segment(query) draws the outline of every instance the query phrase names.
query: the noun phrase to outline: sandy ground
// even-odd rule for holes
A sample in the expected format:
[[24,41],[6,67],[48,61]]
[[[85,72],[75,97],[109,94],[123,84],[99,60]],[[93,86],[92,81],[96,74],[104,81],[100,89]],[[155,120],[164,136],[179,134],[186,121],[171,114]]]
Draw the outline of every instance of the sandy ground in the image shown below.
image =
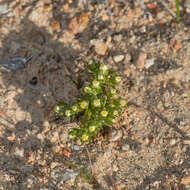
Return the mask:
[[[187,12],[188,1],[182,1],[180,5],[181,21],[177,24],[175,19],[161,2],[147,0],[143,1],[117,0],[61,0],[57,1],[33,0],[0,0],[0,7],[0,162],[0,190],[74,190],[190,190],[190,27],[190,16]],[[120,88],[122,94],[127,100],[127,107],[119,118],[117,125],[103,135],[99,136],[92,144],[84,144],[67,140],[68,130],[77,125],[75,121],[56,117],[52,112],[53,106],[59,101],[68,101],[76,99],[80,92],[68,75],[81,81],[85,81],[85,76],[79,77],[84,69],[84,63],[91,59],[101,61],[117,70],[123,77],[123,82]],[[169,10],[175,13],[175,1],[165,1]],[[23,64],[29,58],[27,63]]]

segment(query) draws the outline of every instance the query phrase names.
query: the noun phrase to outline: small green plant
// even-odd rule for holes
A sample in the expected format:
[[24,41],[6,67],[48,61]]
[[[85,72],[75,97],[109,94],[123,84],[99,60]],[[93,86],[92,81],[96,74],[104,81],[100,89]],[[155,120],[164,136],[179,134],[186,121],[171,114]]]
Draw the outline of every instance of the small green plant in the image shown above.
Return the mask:
[[55,113],[59,115],[64,115],[67,117],[74,117],[79,116],[79,128],[73,128],[69,133],[69,139],[75,139],[79,138],[83,142],[91,142],[94,137],[95,139],[97,135],[102,128],[107,126],[108,127],[113,125],[116,121],[116,119],[121,112],[122,108],[126,106],[126,100],[122,99],[119,95],[120,92],[116,89],[116,86],[119,85],[122,79],[117,73],[117,72],[112,69],[108,69],[108,67],[104,64],[97,62],[90,61],[87,65],[89,78],[89,81],[86,82],[83,88],[81,88],[81,95],[76,102],[71,102],[67,104],[63,102],[58,103],[54,108]]
[[176,21],[179,22],[180,22],[180,15],[179,4],[179,0],[176,0]]

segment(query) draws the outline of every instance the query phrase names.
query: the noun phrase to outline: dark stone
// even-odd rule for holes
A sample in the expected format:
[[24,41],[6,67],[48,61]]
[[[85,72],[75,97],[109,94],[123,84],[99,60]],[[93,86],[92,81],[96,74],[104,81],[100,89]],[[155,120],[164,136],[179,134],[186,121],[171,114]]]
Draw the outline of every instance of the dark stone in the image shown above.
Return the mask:
[[29,82],[30,84],[35,86],[36,84],[37,86],[38,80],[36,76],[35,75]]

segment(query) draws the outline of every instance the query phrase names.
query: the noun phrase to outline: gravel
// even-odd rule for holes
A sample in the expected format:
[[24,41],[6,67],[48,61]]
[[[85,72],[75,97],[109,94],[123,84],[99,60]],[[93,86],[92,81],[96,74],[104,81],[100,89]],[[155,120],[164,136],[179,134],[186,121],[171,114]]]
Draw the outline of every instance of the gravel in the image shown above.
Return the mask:
[[[0,90],[1,94],[0,105],[0,189],[14,190],[12,189],[50,190],[57,189],[61,190],[80,189],[113,189],[115,183],[118,189],[138,190],[143,189],[175,189],[182,181],[186,184],[190,173],[189,161],[190,107],[189,62],[190,58],[189,35],[189,1],[184,1],[184,7],[180,2],[181,22],[175,23],[175,1],[171,0],[164,2],[167,7],[155,0],[137,1],[124,1],[120,0],[100,1],[68,0],[50,1],[8,0],[0,3],[0,22],[1,26],[0,37]],[[69,141],[67,137],[70,129],[78,126],[78,119],[66,118],[52,114],[52,110],[55,104],[60,101],[76,101],[80,92],[78,88],[68,75],[76,78],[79,76],[84,80],[89,77],[83,72],[84,66],[90,60],[97,60],[117,70],[124,80],[119,87],[120,93],[127,101],[127,106],[120,114],[116,124],[109,131],[105,131],[89,144]],[[113,181],[109,183],[104,179],[105,175],[113,176]],[[87,172],[81,173],[83,169]],[[174,14],[174,18],[170,13]]]

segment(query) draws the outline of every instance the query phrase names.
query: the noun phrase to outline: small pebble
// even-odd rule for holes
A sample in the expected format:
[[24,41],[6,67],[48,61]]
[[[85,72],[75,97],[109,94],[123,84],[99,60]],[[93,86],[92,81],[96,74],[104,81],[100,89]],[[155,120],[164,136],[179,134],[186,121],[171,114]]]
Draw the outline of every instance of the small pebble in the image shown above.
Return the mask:
[[51,4],[44,4],[44,7],[43,7],[45,11],[51,11],[53,7],[53,4],[49,3]]
[[79,25],[77,17],[76,17],[72,18],[72,19],[69,24],[68,26],[70,31],[73,35],[77,34],[79,30]]
[[111,136],[110,141],[114,141],[113,142],[118,140],[122,137],[122,133],[119,129],[118,131],[114,130],[113,129]]
[[45,120],[43,123],[43,125],[45,128],[49,128],[50,126],[50,125],[49,121]]
[[38,80],[36,76],[35,75],[29,82],[30,84],[35,86],[36,84],[37,86]]
[[188,150],[189,146],[190,145],[184,145],[183,149],[182,147],[183,152],[186,152]]
[[114,38],[115,41],[121,41],[122,39],[122,35],[120,33],[119,35],[115,35]]
[[26,112],[23,111],[19,109],[17,109],[15,113],[15,117],[18,123],[18,121],[24,121],[26,117]]
[[160,20],[166,17],[165,13],[167,13],[165,11],[161,11],[157,13],[157,18]]
[[25,149],[21,148],[16,147],[15,150],[15,155],[21,157],[25,156],[24,155],[24,150]]
[[[63,150],[62,149],[61,146],[60,146],[56,145],[58,146],[53,146],[52,150],[54,151],[52,152],[59,153]],[[55,143],[57,141],[56,137],[55,139]]]
[[137,68],[141,70],[142,71],[145,66],[146,58],[147,58],[147,54],[142,52],[139,54],[139,56],[137,62]]
[[5,14],[7,13],[9,8],[7,4],[1,4],[0,7],[0,15]]
[[34,152],[30,152],[28,159],[28,162],[33,163],[34,163],[35,159],[36,161],[36,156]]
[[123,61],[124,59],[124,55],[117,55],[113,57],[114,62],[118,63],[119,62]]
[[52,162],[51,165],[51,169],[55,169],[54,168],[60,165],[60,163],[56,162]]
[[186,190],[190,190],[190,184],[185,186]]
[[153,65],[154,65],[154,58],[150,59],[147,59],[146,61],[145,68],[147,69]]
[[38,139],[43,140],[43,135],[42,134],[38,134],[37,137]]
[[189,185],[190,183],[190,175],[186,176],[181,179],[181,184],[185,185]]
[[51,142],[54,143],[58,141],[58,136],[59,138],[58,133],[57,131],[53,132],[52,135]]
[[80,16],[80,20],[79,18],[80,22],[80,24],[84,26],[86,26],[87,25],[89,21],[88,14],[84,13],[83,12]]
[[176,144],[176,139],[171,139],[170,142],[171,147],[172,146]]
[[32,165],[25,165],[21,167],[21,170],[26,173],[27,171],[29,173],[30,171],[31,173],[34,168],[34,166]]
[[131,60],[131,55],[130,54],[126,54],[125,56],[125,60],[128,64]]
[[61,25],[59,21],[55,20],[56,21],[52,21],[50,24],[50,28],[51,26],[52,30],[56,31],[60,31],[61,27]]
[[186,12],[189,13],[190,13],[190,0],[185,0],[184,5],[186,8]]
[[37,100],[36,102],[40,108],[44,107],[45,103],[43,100]]
[[6,138],[10,141],[14,141],[16,136],[15,137],[15,133],[12,133],[11,135]]
[[183,144],[190,145],[190,140],[183,140]]
[[97,54],[101,55],[105,55],[107,50],[107,45],[101,41],[99,40],[98,39],[95,43],[95,50]]
[[117,165],[113,165],[112,168],[114,172],[117,172],[119,169]]
[[145,145],[149,145],[150,141],[150,140],[147,136],[147,139],[146,137],[143,144]]
[[80,172],[76,171],[78,172],[74,172],[73,170],[68,169],[67,171],[63,173],[63,181],[68,181],[70,179],[75,177],[79,175]]
[[15,70],[23,68],[26,64],[27,63],[31,60],[32,57],[30,56],[26,57],[26,56],[17,55],[19,56],[15,56],[10,58],[2,59],[0,59],[0,66],[2,66],[10,70],[15,71]]
[[74,144],[73,149],[77,151],[81,149],[81,146],[75,145]]
[[130,146],[127,144],[123,146],[122,147],[122,151],[126,151],[130,150]]

